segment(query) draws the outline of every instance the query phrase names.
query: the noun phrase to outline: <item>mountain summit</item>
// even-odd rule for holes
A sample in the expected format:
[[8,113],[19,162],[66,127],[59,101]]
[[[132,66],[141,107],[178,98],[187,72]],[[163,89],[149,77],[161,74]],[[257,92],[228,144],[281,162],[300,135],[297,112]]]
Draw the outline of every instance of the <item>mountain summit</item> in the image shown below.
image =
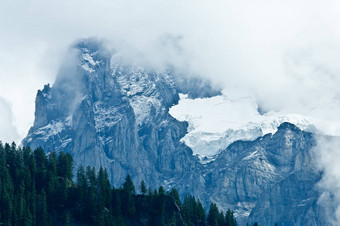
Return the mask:
[[178,93],[183,92],[195,97],[203,97],[218,94],[207,83],[203,83],[197,79],[184,79],[170,70],[159,72],[139,66],[123,64],[118,56],[107,49],[101,41],[94,39],[85,39],[77,42],[72,46],[66,59],[60,70],[53,87],[46,85],[43,90],[39,90],[36,99],[35,121],[27,136],[23,141],[23,145],[29,145],[33,148],[41,146],[48,151],[56,150],[57,152],[62,150],[72,154],[76,165],[93,166],[98,169],[101,165],[106,167],[110,173],[110,178],[114,185],[120,185],[128,173],[138,182],[144,179],[150,186],[155,186],[175,176],[183,175],[196,165],[190,149],[179,141],[186,133],[187,123],[176,121],[168,112],[170,107],[178,103],[179,97]]
[[317,205],[318,193],[314,186],[320,179],[320,173],[313,169],[311,151],[316,142],[312,134],[301,130],[293,124],[285,123],[279,126],[276,133],[262,136],[253,141],[237,141],[215,156],[215,160],[205,164],[181,141],[187,132],[188,123],[178,121],[169,114],[169,109],[179,101],[179,92],[194,98],[210,97],[221,93],[212,88],[208,82],[178,74],[173,70],[158,71],[145,67],[123,63],[118,54],[106,48],[102,42],[96,39],[84,39],[73,44],[53,86],[47,85],[37,93],[36,102],[35,121],[23,143],[34,148],[41,146],[47,151],[64,151],[72,154],[76,167],[92,165],[97,169],[101,166],[106,168],[113,185],[120,186],[128,173],[138,185],[143,179],[149,187],[157,187],[162,185],[167,189],[175,186],[182,195],[189,193],[200,198],[206,206],[212,201],[225,210],[229,208],[235,210],[235,214],[241,223],[256,221],[262,225],[273,225],[277,223],[287,225],[302,225],[304,221],[311,225],[323,225],[325,217]]

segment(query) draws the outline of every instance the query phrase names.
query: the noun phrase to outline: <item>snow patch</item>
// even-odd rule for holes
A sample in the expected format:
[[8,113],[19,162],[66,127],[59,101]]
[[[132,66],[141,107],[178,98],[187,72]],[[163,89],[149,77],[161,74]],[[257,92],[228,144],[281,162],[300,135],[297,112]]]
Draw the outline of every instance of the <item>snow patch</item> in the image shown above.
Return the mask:
[[95,62],[92,57],[89,53],[85,53],[83,54],[82,54],[81,58],[89,63],[93,66],[97,65],[98,64],[100,63],[97,61]]
[[179,104],[171,107],[169,113],[179,121],[185,121],[189,122],[188,133],[180,140],[193,149],[193,154],[202,157],[211,157],[217,154],[222,150],[226,149],[230,144],[238,140],[254,140],[259,137],[271,133],[276,133],[278,126],[284,122],[289,122],[296,125],[303,130],[314,132],[318,131],[316,120],[310,117],[297,114],[288,114],[277,112],[269,112],[263,115],[258,112],[258,106],[254,97],[246,97],[235,99],[230,99],[225,93],[221,95],[208,98],[204,98],[190,99],[186,94],[180,94],[180,99]]
[[112,106],[106,107],[104,103],[103,103],[99,101],[95,103],[94,104],[94,111],[95,127],[97,131],[97,132],[101,132],[105,127],[109,128],[116,124],[116,123],[122,119],[122,115],[119,112],[119,108]]
[[154,107],[154,109],[158,109],[161,107],[161,103],[155,98],[143,96],[135,96],[129,100],[132,107],[134,111],[136,118],[137,125],[141,125],[145,120],[146,118],[150,117],[151,112]]
[[257,202],[238,202],[236,206],[239,207],[235,210],[234,215],[237,218],[247,218],[250,214],[253,208],[255,207],[256,203]]
[[50,100],[51,98],[51,97],[50,93],[43,93],[43,97]]
[[89,64],[84,64],[80,66],[84,69],[84,70],[89,72],[92,73],[95,71],[96,70],[94,70],[87,65]]
[[64,148],[72,141],[72,138],[68,138],[68,139],[62,141],[61,147]]
[[[148,118],[152,117],[157,114],[163,110],[160,95],[157,91],[156,86],[154,82],[152,82],[153,79],[157,80],[158,74],[151,75],[147,73],[143,67],[137,67],[129,68],[129,73],[126,73],[124,67],[120,67],[115,64],[112,64],[111,67],[113,70],[113,75],[115,75],[119,84],[121,88],[122,93],[127,96],[136,118],[137,125],[141,125]],[[156,76],[152,78],[152,76]]]
[[81,54],[81,58],[82,62],[81,67],[86,71],[90,73],[91,73],[95,72],[94,67],[100,63],[99,61],[95,61],[92,56],[98,53],[96,52],[90,54],[87,49],[84,49],[85,53]]
[[45,126],[41,128],[34,132],[35,135],[42,135],[42,140],[47,141],[49,138],[54,136],[58,134],[64,130],[65,129],[64,122],[58,121],[52,121],[52,122]]
[[246,157],[245,157],[241,160],[249,160],[259,155],[258,150],[257,150],[253,152]]

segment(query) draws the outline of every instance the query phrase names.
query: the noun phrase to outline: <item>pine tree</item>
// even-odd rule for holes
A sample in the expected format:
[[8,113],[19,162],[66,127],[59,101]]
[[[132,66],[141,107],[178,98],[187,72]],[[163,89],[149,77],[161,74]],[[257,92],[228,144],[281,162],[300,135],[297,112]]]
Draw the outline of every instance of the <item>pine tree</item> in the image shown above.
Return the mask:
[[108,175],[106,169],[104,171],[102,167],[100,167],[100,169],[98,173],[98,179],[97,177],[98,185],[98,193],[97,191],[98,197],[98,201],[101,208],[107,207],[108,206],[111,199],[111,187],[110,183],[108,179]]
[[64,210],[67,203],[68,197],[68,192],[69,190],[68,183],[67,179],[63,178],[61,178],[55,193],[55,205],[60,211]]
[[46,193],[43,189],[41,195],[40,194],[38,198],[37,209],[37,226],[48,226],[49,224],[49,218],[47,202],[46,195]]
[[11,176],[9,172],[9,171],[6,160],[7,158],[7,154],[6,150],[8,151],[10,150],[10,146],[6,143],[4,148],[1,143],[0,150],[0,218],[0,222],[6,224],[10,224],[13,210],[14,192],[14,188]]
[[183,214],[187,223],[191,222],[194,214],[193,213],[193,205],[192,201],[193,201],[192,197],[188,195],[187,194],[184,198],[182,207],[183,211]]
[[25,208],[25,216],[24,221],[22,225],[27,226],[32,226],[33,224],[33,218],[31,212],[29,208]]
[[179,193],[178,193],[177,189],[173,188],[172,188],[169,194],[174,200],[177,205],[180,205],[181,204],[180,199]]
[[147,191],[147,190],[144,180],[142,180],[140,186],[140,190],[142,195],[146,195]]
[[20,183],[19,191],[17,192],[16,199],[16,205],[15,207],[17,211],[17,218],[18,224],[23,224],[24,220],[25,206],[24,194],[25,188],[24,183],[22,180]]
[[201,204],[200,200],[197,200],[195,215],[197,220],[196,221],[196,225],[204,225],[205,223],[205,213],[202,203]]
[[218,225],[223,226],[221,225],[225,225],[225,217],[223,211],[220,211],[218,215]]
[[134,215],[136,212],[135,206],[135,202],[133,196],[135,193],[135,188],[132,180],[129,174],[128,174],[125,181],[123,185],[123,193],[122,197],[123,203],[122,201],[123,214]]
[[88,182],[89,186],[91,189],[95,189],[97,185],[97,182],[96,175],[94,167],[92,167],[88,166],[86,169],[86,175]]
[[47,181],[47,167],[48,161],[45,154],[44,150],[40,147],[34,151],[34,156],[37,168],[36,173],[35,181],[37,192],[40,194],[42,190],[46,187]]
[[24,170],[25,176],[23,177],[25,185],[26,185],[26,190],[29,192],[33,192],[33,188],[34,190],[36,188],[35,183],[36,172],[37,170],[35,159],[31,150],[29,147],[24,147],[23,150],[24,168]]
[[86,201],[88,194],[88,187],[89,187],[86,175],[83,166],[81,166],[78,168],[77,175],[77,191],[76,196],[77,194],[77,201],[78,199],[80,206],[79,204],[78,211],[79,209],[81,213],[86,203]]
[[218,226],[219,211],[215,203],[211,203],[210,206],[210,207],[207,220],[209,226]]
[[236,219],[234,217],[233,213],[229,208],[226,213],[226,225],[229,226],[236,226]]
[[65,178],[70,181],[71,181],[73,176],[72,175],[72,167],[73,161],[72,156],[68,153],[60,152],[58,157],[57,166],[58,166],[57,168],[58,176],[61,177]]
[[64,222],[64,226],[71,226],[71,216],[70,211],[66,211],[65,216]]
[[57,176],[57,155],[55,151],[54,151],[50,153],[48,158],[47,175],[47,188],[46,190],[48,202],[52,208],[56,205],[55,204],[60,200],[56,200],[57,192],[57,190],[60,186]]
[[160,186],[158,191],[159,195],[165,195],[165,191],[163,187],[164,186]]
[[111,200],[112,205],[112,209],[114,216],[120,216],[121,214],[121,198],[120,193],[117,189],[113,188],[112,193],[112,202]]
[[128,174],[123,185],[123,190],[129,194],[133,195],[134,193],[135,195],[135,188],[132,180],[129,174]]
[[[86,172],[82,166],[77,171],[76,185],[72,181],[72,157],[67,154],[51,152],[47,157],[43,149],[39,148],[33,152],[28,148],[17,148],[15,143],[2,145],[0,141],[0,225],[45,226],[64,223],[64,225],[78,224],[83,225],[137,225],[144,222],[150,225],[193,225],[201,226],[205,225],[206,216],[201,202],[190,195],[186,196],[182,205],[178,192],[175,188],[166,193],[162,186],[153,191],[149,189],[149,194],[143,180],[140,187],[142,195],[136,195],[134,183],[128,174],[121,190],[110,186],[106,169],[100,168],[97,175],[93,167],[87,167]],[[225,225],[229,221],[237,225],[232,213],[229,209],[225,216],[218,209],[215,204],[211,204],[208,217],[208,225]],[[65,166],[67,170],[58,168]]]

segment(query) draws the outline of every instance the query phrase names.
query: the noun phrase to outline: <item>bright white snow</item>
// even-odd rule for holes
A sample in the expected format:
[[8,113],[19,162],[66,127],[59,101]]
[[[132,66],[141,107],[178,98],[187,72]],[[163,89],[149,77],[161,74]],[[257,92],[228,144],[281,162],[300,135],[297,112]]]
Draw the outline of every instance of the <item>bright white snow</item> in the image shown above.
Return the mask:
[[[162,110],[161,107],[162,106],[159,95],[161,95],[156,90],[156,86],[151,80],[150,76],[143,67],[133,67],[129,69],[131,70],[128,75],[121,72],[122,70],[119,65],[116,61],[120,61],[119,56],[113,56],[111,62],[111,67],[113,71],[112,75],[115,75],[120,86],[122,93],[127,96],[131,106],[133,108],[136,119],[137,125],[142,125],[145,120],[150,116],[152,110],[158,112]],[[159,76],[167,76],[162,74]]]
[[203,157],[211,157],[217,154],[222,150],[226,148],[233,142],[237,140],[253,140],[263,135],[270,133],[275,133],[279,125],[284,122],[289,122],[294,124],[303,130],[315,132],[323,128],[318,128],[318,121],[313,118],[297,114],[288,114],[277,112],[271,112],[261,115],[258,111],[258,106],[254,98],[250,97],[231,99],[225,93],[221,95],[209,98],[197,99],[190,99],[185,95],[181,94],[179,104],[170,108],[170,114],[177,119],[181,121],[186,121],[189,123],[188,132],[181,140],[193,149],[194,154]]
[[92,68],[95,66],[99,64],[101,62],[97,61],[94,61],[94,60],[92,56],[98,53],[96,52],[90,54],[88,49],[84,48],[83,49],[84,52],[81,56],[82,62],[81,66],[84,70],[90,72],[88,73],[92,73],[96,71]]
[[33,133],[36,135],[43,135],[42,138],[46,142],[49,138],[54,136],[60,133],[64,130],[66,126],[70,126],[72,122],[72,118],[71,117],[67,117],[64,121],[52,121],[48,124],[45,126],[40,128],[36,131]]

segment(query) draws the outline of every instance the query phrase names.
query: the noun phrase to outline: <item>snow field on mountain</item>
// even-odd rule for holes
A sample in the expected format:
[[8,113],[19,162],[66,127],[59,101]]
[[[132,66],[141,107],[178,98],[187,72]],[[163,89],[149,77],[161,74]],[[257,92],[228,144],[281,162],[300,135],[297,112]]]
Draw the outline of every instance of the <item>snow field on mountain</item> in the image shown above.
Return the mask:
[[201,157],[211,157],[217,154],[222,150],[226,148],[235,141],[240,140],[252,140],[269,133],[275,133],[279,125],[284,122],[289,122],[294,124],[303,130],[310,131],[317,131],[316,125],[316,120],[310,117],[297,114],[286,114],[278,112],[271,112],[261,115],[258,111],[258,106],[254,98],[250,97],[246,97],[235,99],[229,98],[224,91],[222,95],[209,98],[204,98],[190,99],[186,94],[180,94],[180,99],[179,104],[172,107],[169,112],[174,117],[180,121],[185,121],[189,122],[188,133],[180,140],[193,149],[193,154]]

